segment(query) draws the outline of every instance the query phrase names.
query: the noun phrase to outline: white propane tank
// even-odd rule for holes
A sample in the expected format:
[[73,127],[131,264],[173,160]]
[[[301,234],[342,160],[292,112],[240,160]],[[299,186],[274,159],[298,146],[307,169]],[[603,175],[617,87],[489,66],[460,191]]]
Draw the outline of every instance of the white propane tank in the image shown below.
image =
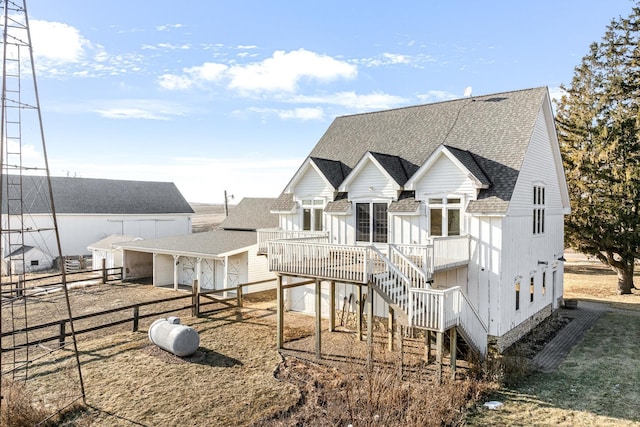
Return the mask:
[[180,320],[178,317],[160,318],[153,322],[149,328],[148,335],[151,342],[161,348],[172,353],[177,356],[181,357],[193,354],[199,348],[199,335],[197,331],[191,327],[180,324]]

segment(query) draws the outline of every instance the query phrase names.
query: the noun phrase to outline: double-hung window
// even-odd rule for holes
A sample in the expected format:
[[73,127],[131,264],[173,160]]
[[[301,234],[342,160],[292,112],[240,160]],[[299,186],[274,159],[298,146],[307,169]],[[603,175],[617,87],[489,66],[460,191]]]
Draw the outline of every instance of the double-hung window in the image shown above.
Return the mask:
[[388,226],[387,203],[356,203],[356,242],[383,243],[387,243],[388,235]]
[[545,187],[537,185],[533,185],[533,234],[536,235],[543,234],[545,226]]
[[303,230],[314,231],[323,231],[323,210],[324,200],[302,200],[303,224]]
[[461,235],[461,219],[462,199],[458,197],[452,197],[450,198],[429,198],[428,202],[429,206],[429,230],[430,236],[454,236]]

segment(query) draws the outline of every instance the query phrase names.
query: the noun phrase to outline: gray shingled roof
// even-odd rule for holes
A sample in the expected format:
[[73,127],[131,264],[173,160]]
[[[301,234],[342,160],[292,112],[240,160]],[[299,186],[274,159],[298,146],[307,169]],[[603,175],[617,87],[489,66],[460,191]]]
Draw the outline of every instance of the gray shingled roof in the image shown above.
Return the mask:
[[270,213],[270,209],[276,200],[275,198],[243,198],[240,202],[230,213],[228,217],[220,224],[220,228],[235,230],[256,230],[260,228],[268,228],[277,227],[278,223],[278,215]]
[[[63,177],[51,177],[51,182],[56,212],[60,214],[166,214],[193,213],[192,209],[175,185],[170,182],[155,182]],[[23,201],[28,213],[47,213],[51,212],[45,176],[23,176]],[[16,178],[12,175],[3,177],[4,180]],[[6,210],[6,202],[3,200],[2,207]],[[6,199],[5,191],[2,198]]]
[[353,168],[367,151],[401,157],[405,163],[421,166],[439,146],[443,145],[471,153],[474,161],[491,184],[490,188],[481,191],[473,209],[486,212],[504,212],[511,197],[537,117],[548,91],[545,87],[535,88],[384,111],[337,117],[310,153],[311,157],[342,162],[348,168]]
[[414,191],[402,191],[397,201],[392,202],[389,206],[388,211],[390,213],[416,213],[420,206],[421,202],[416,200]]
[[325,207],[324,211],[328,213],[347,213],[351,207],[351,203],[348,199],[346,192],[339,192],[336,197],[334,201],[328,202]]
[[338,161],[334,161],[330,160],[315,158],[311,157],[311,161],[312,160],[335,189],[341,184],[346,177],[352,170],[348,168],[345,165]]
[[144,252],[151,252],[171,254],[187,254],[193,256],[218,256],[250,246],[257,243],[257,233],[250,231],[222,230],[213,230],[213,231],[176,236],[150,240],[143,240],[124,243],[121,245],[124,249],[137,250]]
[[293,193],[282,193],[275,201],[271,207],[271,212],[291,212],[296,206],[295,202],[293,199]]
[[486,176],[475,160],[473,154],[468,151],[462,150],[452,147],[447,146],[447,149],[469,170],[483,185],[490,186],[491,184],[490,180]]
[[413,175],[418,168],[416,165],[412,165],[406,162],[401,158],[394,155],[390,155],[374,152],[370,152],[370,153],[400,186],[403,186],[407,181],[411,175]]

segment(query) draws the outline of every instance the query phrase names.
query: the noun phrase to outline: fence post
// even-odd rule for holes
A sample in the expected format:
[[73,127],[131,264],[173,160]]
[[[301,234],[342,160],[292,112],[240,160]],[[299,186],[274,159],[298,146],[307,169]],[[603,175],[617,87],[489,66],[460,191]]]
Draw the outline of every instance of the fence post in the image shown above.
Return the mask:
[[104,257],[102,260],[102,284],[105,284],[107,281],[107,275],[106,264],[106,260]]
[[133,309],[133,325],[132,330],[133,332],[137,332],[139,327],[139,306],[135,306]]
[[59,334],[59,345],[60,347],[64,347],[65,343],[65,338],[66,332],[65,328],[66,320],[62,320],[60,321]]
[[192,286],[192,313],[191,313],[193,317],[199,317],[200,310],[199,309],[199,283],[198,279],[194,279]]
[[243,307],[243,286],[241,283],[237,288],[237,306],[239,307]]

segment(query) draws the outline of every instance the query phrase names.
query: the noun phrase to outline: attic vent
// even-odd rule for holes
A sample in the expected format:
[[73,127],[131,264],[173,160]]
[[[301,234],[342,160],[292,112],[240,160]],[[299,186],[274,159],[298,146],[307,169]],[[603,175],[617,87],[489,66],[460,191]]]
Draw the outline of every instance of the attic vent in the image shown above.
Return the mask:
[[485,102],[499,102],[507,99],[509,98],[503,97],[491,97],[493,98],[489,98],[485,100],[483,101]]

